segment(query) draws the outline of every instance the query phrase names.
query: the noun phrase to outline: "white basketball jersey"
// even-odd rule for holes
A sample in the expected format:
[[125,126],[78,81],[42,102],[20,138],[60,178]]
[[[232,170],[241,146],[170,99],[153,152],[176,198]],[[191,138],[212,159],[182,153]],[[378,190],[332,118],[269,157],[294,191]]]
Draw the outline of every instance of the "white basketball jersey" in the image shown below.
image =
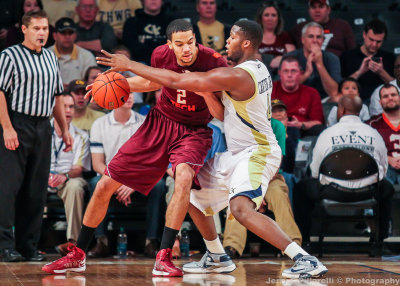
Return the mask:
[[271,150],[276,150],[278,144],[272,129],[270,120],[271,116],[271,104],[272,82],[271,77],[265,65],[261,62],[257,60],[255,61],[246,61],[234,67],[243,69],[251,75],[255,85],[255,92],[253,96],[247,100],[243,101],[236,101],[229,96],[226,92],[223,92],[222,101],[225,107],[224,116],[224,126],[228,150],[233,153],[237,153],[246,148],[252,146],[259,145],[262,155],[266,155],[271,154]]

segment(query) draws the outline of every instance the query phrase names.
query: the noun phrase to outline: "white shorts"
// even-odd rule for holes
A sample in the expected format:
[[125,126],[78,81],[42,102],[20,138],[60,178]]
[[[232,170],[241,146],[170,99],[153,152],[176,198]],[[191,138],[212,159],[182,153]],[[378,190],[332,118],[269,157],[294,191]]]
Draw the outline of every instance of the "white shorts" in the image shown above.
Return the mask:
[[201,186],[201,190],[191,190],[190,201],[195,207],[202,211],[205,215],[209,216],[213,215],[228,206],[231,198],[238,196],[246,196],[256,203],[256,210],[261,204],[262,200],[265,195],[269,182],[277,172],[281,162],[281,151],[278,145],[272,149],[270,154],[266,156],[261,155],[266,152],[259,146],[253,146],[233,155],[230,151],[219,153],[205,164],[197,175]]

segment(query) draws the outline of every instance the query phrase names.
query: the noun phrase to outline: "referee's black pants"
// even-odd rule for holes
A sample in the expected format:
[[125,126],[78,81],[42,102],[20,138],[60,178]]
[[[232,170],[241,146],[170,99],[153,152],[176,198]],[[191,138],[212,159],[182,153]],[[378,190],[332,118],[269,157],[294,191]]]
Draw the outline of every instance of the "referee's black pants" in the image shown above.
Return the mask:
[[[46,198],[51,156],[51,141],[52,129],[48,118],[37,118],[15,113],[10,114],[13,127],[17,133],[20,146],[15,151],[11,151],[5,148],[3,134],[3,130],[0,125],[0,241],[0,250],[7,248],[13,248],[20,252],[24,257],[30,257],[34,256],[40,236],[44,206]],[[15,237],[12,228],[15,225]]]
[[[316,203],[325,197],[325,193],[331,191],[327,185],[323,191],[321,191],[322,186],[318,179],[311,178],[303,180],[296,184],[293,193],[293,209],[296,222],[301,232],[304,244],[310,242],[310,232],[313,219],[313,211]],[[381,242],[388,237],[389,223],[391,216],[391,201],[394,191],[393,185],[385,179],[384,179],[379,182],[379,188],[373,197],[379,202],[380,216],[380,228],[381,228],[379,240]]]

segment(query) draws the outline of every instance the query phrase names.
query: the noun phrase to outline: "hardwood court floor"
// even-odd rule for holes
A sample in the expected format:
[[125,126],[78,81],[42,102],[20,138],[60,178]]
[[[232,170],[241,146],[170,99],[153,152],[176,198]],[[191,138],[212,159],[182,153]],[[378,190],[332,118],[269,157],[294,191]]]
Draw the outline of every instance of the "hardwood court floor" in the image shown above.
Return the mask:
[[[138,285],[142,286],[149,285],[165,286],[176,285],[198,285],[202,286],[233,285],[243,286],[264,285],[300,286],[307,285],[317,286],[326,285],[400,285],[400,262],[384,262],[376,258],[372,259],[364,255],[329,255],[320,260],[329,268],[328,274],[318,279],[300,281],[280,278],[280,274],[282,270],[291,266],[291,260],[269,257],[256,258],[246,258],[235,261],[238,267],[231,275],[217,274],[204,275],[196,274],[187,274],[182,278],[153,278],[151,274],[154,260],[141,257],[120,261],[111,259],[101,260],[88,260],[87,269],[83,274],[75,273],[68,273],[64,275],[48,275],[40,270],[43,263],[0,263],[0,286],[7,286],[21,285],[26,286],[42,285],[47,286],[79,286]],[[174,261],[179,267],[190,259]]]

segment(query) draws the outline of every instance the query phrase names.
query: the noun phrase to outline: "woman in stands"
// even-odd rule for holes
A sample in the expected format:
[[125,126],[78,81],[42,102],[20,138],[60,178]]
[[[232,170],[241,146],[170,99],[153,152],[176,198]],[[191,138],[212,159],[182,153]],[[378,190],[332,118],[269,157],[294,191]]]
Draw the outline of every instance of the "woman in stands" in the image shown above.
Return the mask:
[[284,22],[280,11],[277,5],[271,1],[271,2],[262,5],[257,12],[256,17],[256,21],[262,26],[263,30],[263,39],[261,44],[259,48],[259,52],[263,57],[264,62],[267,61],[265,55],[270,55],[270,60],[269,67],[276,70],[279,66],[282,56],[287,53],[295,50],[295,46],[292,41],[288,33],[283,31]]

